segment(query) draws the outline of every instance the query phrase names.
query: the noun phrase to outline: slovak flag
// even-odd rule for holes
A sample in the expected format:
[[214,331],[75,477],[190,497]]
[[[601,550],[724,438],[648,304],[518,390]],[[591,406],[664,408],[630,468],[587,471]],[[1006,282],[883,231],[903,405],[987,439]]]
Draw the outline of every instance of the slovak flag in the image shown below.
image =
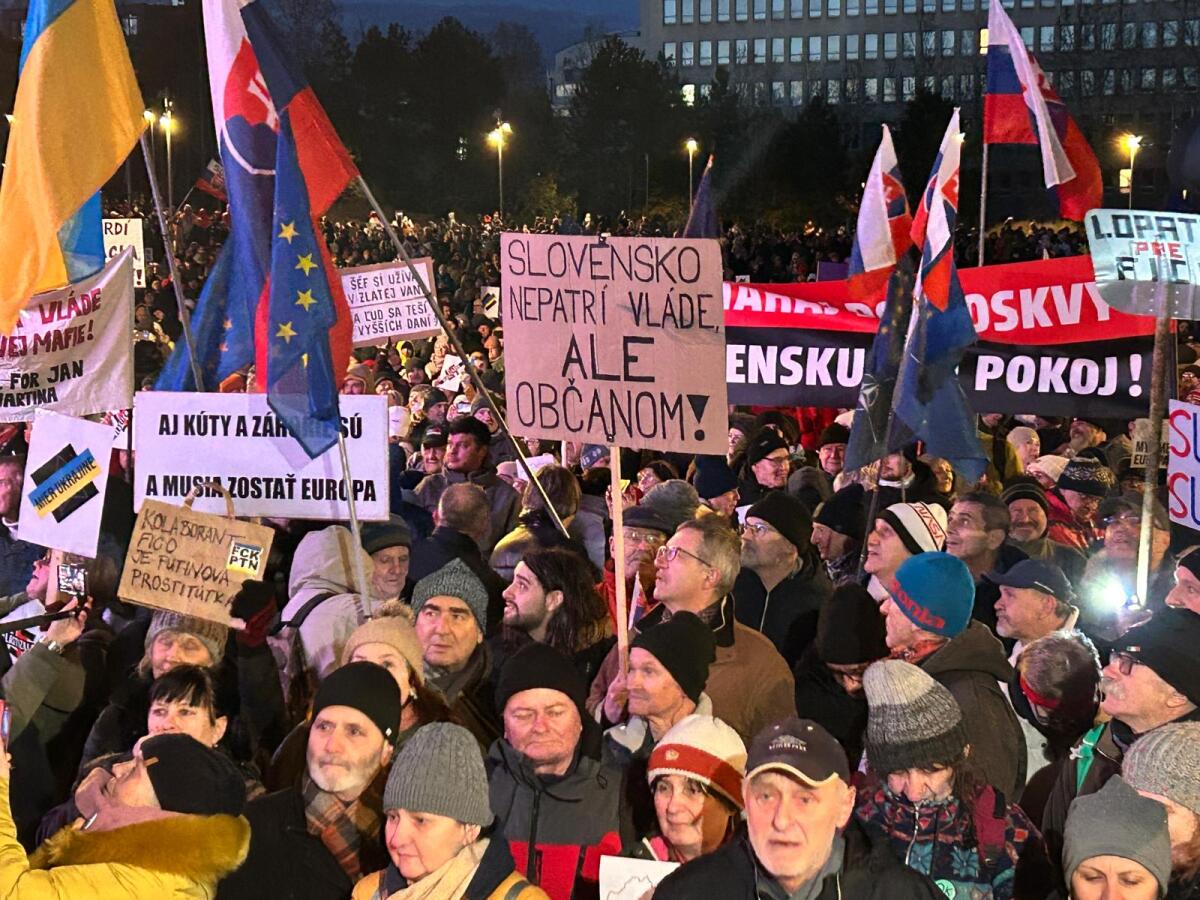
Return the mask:
[[889,279],[898,261],[912,244],[910,233],[912,220],[889,128],[885,123],[882,127],[882,138],[867,179],[859,211],[855,236],[850,258],[847,285],[849,296],[856,300],[876,300],[884,297]]
[[923,441],[928,454],[949,460],[957,471],[973,482],[983,474],[987,464],[978,437],[974,413],[970,409],[956,371],[966,350],[976,339],[976,333],[954,261],[954,234],[959,196],[962,135],[959,131],[959,110],[955,108],[913,221],[912,240],[920,250],[907,350],[902,365],[895,405],[896,416],[913,435]]
[[1045,187],[1055,192],[1060,214],[1063,218],[1082,221],[1086,212],[1101,205],[1103,188],[1100,168],[1094,153],[1060,98],[1047,81],[1038,63],[1026,48],[1019,32],[999,1],[990,4],[988,26],[987,81],[984,103],[983,139],[986,144],[1023,144],[1040,146]]

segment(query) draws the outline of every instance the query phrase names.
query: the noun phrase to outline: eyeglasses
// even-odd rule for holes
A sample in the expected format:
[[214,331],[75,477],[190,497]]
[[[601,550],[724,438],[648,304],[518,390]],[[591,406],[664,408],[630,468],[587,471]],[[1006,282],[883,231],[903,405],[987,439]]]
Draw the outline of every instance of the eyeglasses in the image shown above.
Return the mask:
[[1107,528],[1116,525],[1121,525],[1132,528],[1140,527],[1141,515],[1113,515],[1105,517],[1102,521]]
[[657,532],[649,531],[641,531],[630,528],[625,528],[624,533],[625,539],[632,544],[656,545],[662,543],[665,539],[663,535]]
[[712,568],[712,565],[699,556],[678,546],[671,546],[667,545],[659,548],[656,553],[655,557],[656,561],[663,560],[669,563],[674,561],[680,553],[697,561],[707,567]]
[[785,457],[780,458],[764,457],[760,462],[768,464],[775,468],[782,468],[787,467],[790,463],[790,457]]
[[1115,664],[1122,675],[1127,677],[1131,675],[1134,666],[1143,665],[1142,661],[1135,656],[1128,652],[1122,651],[1111,651],[1109,657],[1109,661],[1110,665]]
[[741,530],[744,533],[752,533],[757,537],[762,537],[770,533],[775,530],[769,525],[765,523],[752,524],[747,522],[742,525]]

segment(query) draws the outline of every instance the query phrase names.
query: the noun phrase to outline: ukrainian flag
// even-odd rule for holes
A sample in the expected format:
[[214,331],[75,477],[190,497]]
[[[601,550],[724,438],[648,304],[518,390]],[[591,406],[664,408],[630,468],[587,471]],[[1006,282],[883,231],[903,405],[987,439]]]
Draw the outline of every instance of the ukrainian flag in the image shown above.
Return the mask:
[[144,126],[143,105],[113,0],[31,0],[27,16],[20,72],[0,190],[0,334],[10,334],[21,311],[35,292],[66,284],[100,247],[98,191],[131,152]]

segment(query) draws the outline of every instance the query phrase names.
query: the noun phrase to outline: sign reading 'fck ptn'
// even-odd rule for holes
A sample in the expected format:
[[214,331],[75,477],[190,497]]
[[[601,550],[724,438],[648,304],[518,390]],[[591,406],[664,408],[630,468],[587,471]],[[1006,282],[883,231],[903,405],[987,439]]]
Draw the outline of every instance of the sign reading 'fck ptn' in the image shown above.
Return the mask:
[[685,452],[725,452],[727,431],[724,332],[720,251],[717,241],[515,234],[502,235],[501,309],[505,326],[507,402],[512,429],[523,436]]

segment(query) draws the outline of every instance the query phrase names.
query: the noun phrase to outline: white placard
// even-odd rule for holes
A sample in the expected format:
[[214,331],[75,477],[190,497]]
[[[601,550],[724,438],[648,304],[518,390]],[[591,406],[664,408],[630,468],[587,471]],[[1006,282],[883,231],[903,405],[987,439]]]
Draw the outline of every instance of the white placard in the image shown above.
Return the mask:
[[600,895],[603,900],[641,900],[650,896],[661,881],[679,867],[679,863],[611,856],[602,856],[600,860]]
[[[354,347],[382,345],[389,340],[413,339],[430,336],[440,332],[439,323],[425,296],[421,286],[402,261],[339,269],[339,277],[352,314],[353,328],[353,343]],[[430,290],[433,284],[433,268],[431,258],[413,259],[413,264]]]
[[134,281],[134,286],[138,288],[146,288],[145,254],[143,224],[142,218],[114,218],[103,220],[103,244],[105,260],[113,260],[126,248],[132,248]]
[[20,507],[18,533],[22,541],[95,558],[112,448],[112,430],[110,426],[39,409],[35,414],[33,432],[28,454]]
[[[264,394],[241,394],[142,392],[135,397],[134,432],[135,464],[135,511],[149,497],[178,505],[195,484],[215,480],[232,493],[235,515],[345,521],[349,516],[346,487],[337,446],[311,460],[270,408]],[[351,475],[354,480],[358,518],[370,522],[389,518],[388,419],[386,397],[343,395],[339,399]],[[195,510],[225,514],[224,501],[217,492],[203,493],[195,500]]]

